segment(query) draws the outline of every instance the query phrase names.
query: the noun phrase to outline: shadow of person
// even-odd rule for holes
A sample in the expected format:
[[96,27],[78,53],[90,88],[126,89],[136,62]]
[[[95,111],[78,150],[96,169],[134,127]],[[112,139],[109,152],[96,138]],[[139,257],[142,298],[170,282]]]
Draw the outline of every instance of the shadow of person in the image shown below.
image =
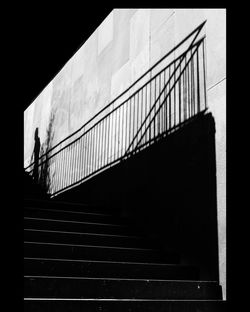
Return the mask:
[[39,177],[38,171],[40,148],[40,139],[38,135],[38,128],[35,129],[34,140],[35,140],[34,147],[33,155],[34,159],[33,176],[34,182],[37,183],[38,183],[38,175]]

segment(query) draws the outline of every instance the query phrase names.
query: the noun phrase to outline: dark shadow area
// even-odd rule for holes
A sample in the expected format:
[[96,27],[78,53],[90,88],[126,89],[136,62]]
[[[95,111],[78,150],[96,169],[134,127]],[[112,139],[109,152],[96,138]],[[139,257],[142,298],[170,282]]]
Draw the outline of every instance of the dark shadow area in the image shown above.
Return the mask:
[[45,200],[49,200],[49,195],[43,190],[39,184],[36,184],[32,178],[27,172],[23,171],[23,198],[26,199]]
[[54,127],[55,113],[56,112],[52,111],[50,117],[48,127],[46,133],[46,139],[44,143],[43,143],[41,147],[41,151],[40,155],[45,155],[40,160],[39,173],[40,171],[39,179],[39,183],[43,189],[46,193],[50,193],[51,182],[53,179],[52,175],[50,171],[50,158],[49,160],[50,155],[49,151],[52,147],[54,136]]
[[34,148],[32,156],[32,160],[34,160],[33,172],[32,175],[35,183],[37,184],[39,181],[39,160],[40,148],[41,144],[40,143],[40,139],[38,133],[39,133],[39,129],[37,128],[35,129],[34,140]]
[[[50,169],[51,163],[50,156],[50,152],[49,152],[52,147],[54,136],[54,126],[53,128],[55,117],[55,113],[56,112],[52,111],[50,117],[48,126],[46,132],[46,137],[45,141],[41,145],[40,141],[39,132],[39,128],[35,128],[34,141],[34,147],[32,155],[30,162],[29,171],[25,172],[24,177],[24,182],[26,186],[32,188],[32,193],[35,189],[35,195],[38,191],[38,193],[46,194],[46,197],[49,198],[50,191],[53,178],[53,174]],[[25,190],[25,196],[29,194],[29,189]]]
[[137,226],[143,228],[146,235],[156,239],[164,250],[177,252],[181,254],[182,263],[199,266],[202,280],[218,280],[218,247],[216,191],[215,140],[215,126],[213,117],[210,113],[198,117],[184,127],[127,160],[96,176],[75,188],[54,197],[55,200],[73,201],[96,204],[112,207],[121,215],[132,218]]

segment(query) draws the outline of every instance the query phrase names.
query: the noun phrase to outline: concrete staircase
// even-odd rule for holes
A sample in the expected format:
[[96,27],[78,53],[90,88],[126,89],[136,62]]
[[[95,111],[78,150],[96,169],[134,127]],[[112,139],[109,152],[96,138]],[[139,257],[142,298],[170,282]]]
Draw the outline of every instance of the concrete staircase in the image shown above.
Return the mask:
[[24,201],[24,303],[25,311],[153,311],[217,311],[216,301],[222,299],[221,288],[217,281],[200,281],[198,268],[192,266],[182,265],[180,255],[161,251],[156,242],[147,240],[137,227],[121,217],[112,209],[87,205],[43,200],[30,199]]

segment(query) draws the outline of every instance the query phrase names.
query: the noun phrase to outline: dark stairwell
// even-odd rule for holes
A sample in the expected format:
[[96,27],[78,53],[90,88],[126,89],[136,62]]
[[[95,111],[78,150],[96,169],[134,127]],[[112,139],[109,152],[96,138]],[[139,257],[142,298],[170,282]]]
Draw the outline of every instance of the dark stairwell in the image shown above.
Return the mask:
[[[82,127],[83,133],[74,141],[66,142],[62,151],[58,150],[46,155],[46,160],[53,172],[49,189],[51,198],[30,196],[27,191],[24,203],[24,284],[25,310],[32,311],[146,311],[215,311],[220,310],[216,302],[222,299],[221,288],[218,282],[218,249],[216,205],[216,177],[214,141],[215,129],[213,117],[206,111],[205,94],[200,92],[201,86],[199,76],[192,68],[198,68],[198,64],[194,60],[199,47],[204,47],[202,39],[197,43],[192,43],[188,50],[162,71],[164,77],[169,75],[169,80],[161,84],[158,76],[145,85],[145,94],[152,89],[151,84],[159,84],[159,91],[155,90],[154,105],[149,106],[148,110],[139,109],[136,114],[137,128],[129,132],[124,151],[108,163],[109,155],[104,153],[104,157],[90,166],[88,161],[93,162],[99,150],[104,151],[103,147],[117,143],[105,136],[101,137],[100,130],[106,129],[111,117],[110,112],[105,119],[99,118],[96,124]],[[99,149],[93,148],[93,158],[89,153],[85,153],[85,158],[79,158],[79,150],[88,141]],[[78,173],[71,175],[72,163],[79,167],[85,165],[82,175]],[[58,161],[65,158],[69,167],[68,172]],[[73,158],[64,152],[68,148],[72,149]],[[124,104],[118,104],[112,112],[117,112]],[[183,98],[184,90],[189,94],[184,102]],[[60,180],[57,175],[58,171],[65,176]],[[204,98],[203,107],[199,96]],[[45,162],[42,156],[40,166]],[[142,99],[138,106],[145,104]]]

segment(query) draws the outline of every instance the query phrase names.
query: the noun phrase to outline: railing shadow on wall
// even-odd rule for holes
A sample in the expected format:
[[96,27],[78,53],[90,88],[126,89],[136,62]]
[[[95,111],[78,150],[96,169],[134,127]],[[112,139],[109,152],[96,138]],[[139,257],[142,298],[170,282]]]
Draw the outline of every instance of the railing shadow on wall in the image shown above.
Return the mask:
[[[150,145],[156,141],[183,126],[187,122],[201,114],[207,110],[206,87],[205,35],[200,36],[206,22],[205,20],[185,38],[139,78],[135,82],[76,131],[53,147],[49,147],[39,158],[39,174],[46,183],[46,190],[52,197],[84,181],[106,169],[124,160]],[[29,174],[33,173],[35,162],[24,168]],[[44,167],[46,171],[44,176]]]

